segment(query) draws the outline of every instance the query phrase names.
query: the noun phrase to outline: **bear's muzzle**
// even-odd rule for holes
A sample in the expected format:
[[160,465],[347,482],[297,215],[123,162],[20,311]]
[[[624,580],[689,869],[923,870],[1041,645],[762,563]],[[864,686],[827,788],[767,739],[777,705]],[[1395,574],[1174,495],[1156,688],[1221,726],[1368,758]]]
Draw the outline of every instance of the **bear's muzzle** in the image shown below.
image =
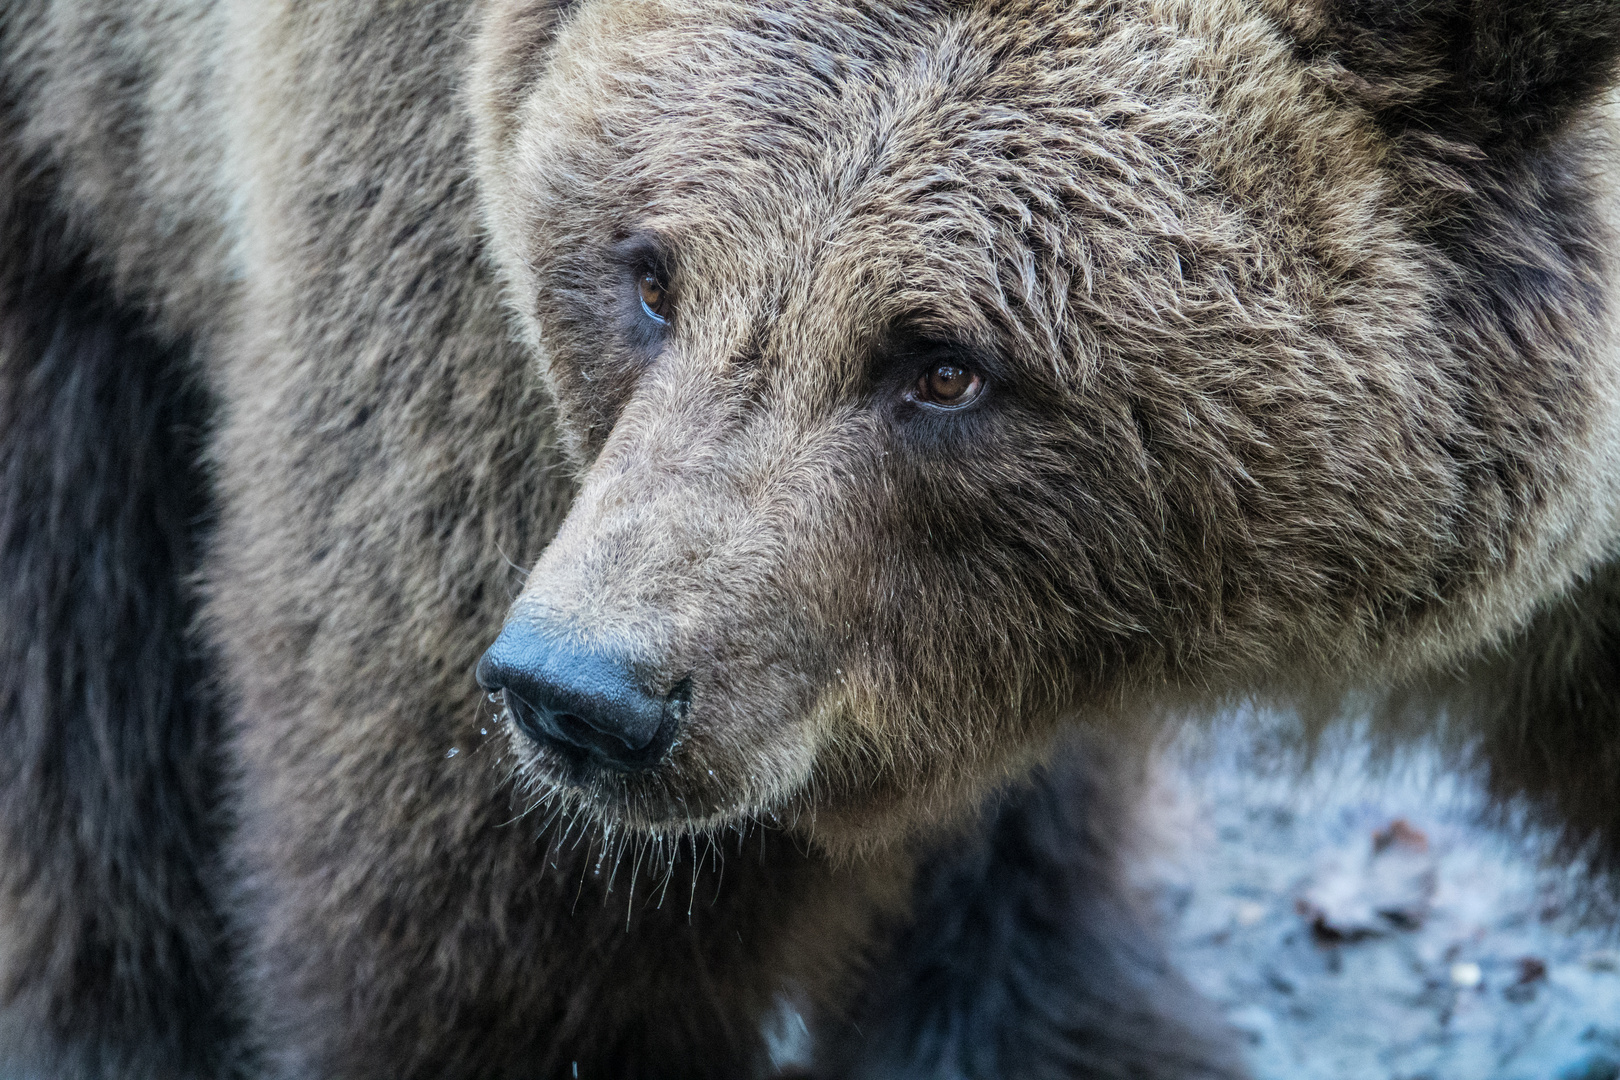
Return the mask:
[[593,763],[625,772],[656,766],[671,747],[690,700],[690,680],[683,680],[667,694],[658,697],[646,691],[622,658],[571,643],[563,635],[549,634],[523,620],[512,620],[480,660],[475,674],[481,686],[502,696],[507,711],[518,728],[538,742],[562,753],[570,762],[579,765]]

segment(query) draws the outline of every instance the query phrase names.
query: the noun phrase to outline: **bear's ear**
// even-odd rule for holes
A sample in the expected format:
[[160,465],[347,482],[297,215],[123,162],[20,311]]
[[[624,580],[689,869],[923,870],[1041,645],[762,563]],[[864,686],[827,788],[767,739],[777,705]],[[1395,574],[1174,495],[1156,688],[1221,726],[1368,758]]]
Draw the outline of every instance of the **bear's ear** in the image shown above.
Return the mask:
[[1307,57],[1339,66],[1346,75],[1346,88],[1364,101],[1384,125],[1401,130],[1419,129],[1486,148],[1522,147],[1542,139],[1613,83],[1620,46],[1620,0],[1270,0],[1269,6],[1293,32]]

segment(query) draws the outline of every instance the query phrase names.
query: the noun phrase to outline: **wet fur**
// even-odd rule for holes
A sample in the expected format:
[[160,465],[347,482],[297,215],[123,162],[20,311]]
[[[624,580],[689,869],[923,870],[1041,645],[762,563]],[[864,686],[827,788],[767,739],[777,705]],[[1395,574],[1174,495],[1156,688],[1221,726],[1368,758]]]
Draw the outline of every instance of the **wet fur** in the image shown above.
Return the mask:
[[[832,1075],[1241,1076],[1227,1044],[1160,959],[1117,877],[1125,771],[1071,757],[1022,785],[1064,719],[1129,723],[1250,691],[1329,698],[1356,681],[1499,686],[1482,742],[1495,782],[1613,847],[1614,571],[1619,416],[1611,345],[1605,129],[1593,104],[1611,81],[1620,15],[1610,4],[1342,5],[1229,3],[772,8],[727,4],[146,5],[14,3],[1,12],[0,495],[0,1069],[45,1076],[554,1076],[734,1076],[765,1068],[757,1027],[790,989],[828,1032],[820,1065]],[[632,643],[649,681],[701,668],[692,728],[657,785],[571,788],[476,695],[469,671],[506,617],[564,620],[586,639]],[[940,338],[988,365],[1008,395],[970,429],[902,424],[869,406],[909,379],[920,343]],[[672,248],[683,321],[657,350],[625,325],[613,246],[646,242],[648,213]]]

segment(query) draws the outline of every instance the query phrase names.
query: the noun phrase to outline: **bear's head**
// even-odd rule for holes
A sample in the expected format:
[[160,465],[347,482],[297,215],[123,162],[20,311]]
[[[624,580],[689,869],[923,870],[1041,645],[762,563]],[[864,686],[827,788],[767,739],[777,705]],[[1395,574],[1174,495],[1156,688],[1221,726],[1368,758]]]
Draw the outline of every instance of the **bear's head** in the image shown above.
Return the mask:
[[522,773],[538,790],[640,830],[681,833],[767,817],[852,844],[958,808],[1038,754],[1061,721],[1363,671],[1404,671],[1471,647],[1593,556],[1579,475],[1593,444],[1591,350],[1603,308],[1599,231],[1571,127],[1610,77],[1620,5],[1131,0],[1088,3],[506,2],[487,17],[473,93],[489,242],[580,474],[579,496],[479,670],[505,701]]

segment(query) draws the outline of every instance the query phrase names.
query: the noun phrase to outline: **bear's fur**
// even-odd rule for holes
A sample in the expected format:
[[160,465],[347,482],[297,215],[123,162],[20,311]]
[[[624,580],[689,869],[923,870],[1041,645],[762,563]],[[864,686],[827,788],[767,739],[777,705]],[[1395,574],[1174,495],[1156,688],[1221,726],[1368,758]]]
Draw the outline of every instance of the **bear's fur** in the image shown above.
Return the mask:
[[[1500,36],[1509,55],[1469,59],[1467,12],[1400,27],[1403,6],[1268,10],[1207,3],[1114,9],[971,6],[937,21],[906,7],[824,22],[794,9],[763,21],[747,10],[582,7],[546,59],[498,28],[482,49],[480,170],[491,244],[529,343],[545,362],[571,455],[592,463],[568,520],[539,563],[513,617],[601,641],[634,640],[666,687],[678,671],[714,672],[707,708],[726,712],[713,748],[699,709],[672,769],[590,794],[650,828],[748,809],[814,815],[824,844],[910,826],[1002,775],[1063,710],[1097,715],[1233,692],[1335,691],[1350,678],[1398,681],[1457,663],[1605,558],[1615,532],[1616,413],[1590,131],[1556,126],[1599,87],[1613,59],[1606,4],[1539,14],[1484,5],[1474,17],[1483,52]],[[1000,398],[950,422],[894,404],[922,366],[941,355],[984,369]],[[636,318],[623,267],[645,263],[668,275],[677,310],[657,342],[602,327]]]
[[[1600,849],[1617,841],[1614,545],[1620,530],[1620,389],[1612,334],[1610,85],[1620,44],[1620,3],[1487,0],[1128,0],[1106,3],[429,0],[413,5],[15,0],[0,12],[0,998],[0,1071],[54,1077],[744,1076],[769,1070],[761,1029],[786,995],[816,1028],[816,1069],[829,1076],[1242,1076],[1227,1041],[1158,955],[1123,883],[1130,754],[1052,742],[1074,724],[1123,732],[1240,695],[1284,695],[1323,715],[1352,686],[1385,687],[1388,719],[1464,717],[1502,794],[1526,794]],[[485,702],[470,673],[505,625],[622,659],[648,689],[689,702],[668,753],[639,772],[583,766]],[[941,363],[977,372],[984,393],[958,413],[919,402],[919,378]],[[643,274],[669,297],[662,325],[637,304]]]

